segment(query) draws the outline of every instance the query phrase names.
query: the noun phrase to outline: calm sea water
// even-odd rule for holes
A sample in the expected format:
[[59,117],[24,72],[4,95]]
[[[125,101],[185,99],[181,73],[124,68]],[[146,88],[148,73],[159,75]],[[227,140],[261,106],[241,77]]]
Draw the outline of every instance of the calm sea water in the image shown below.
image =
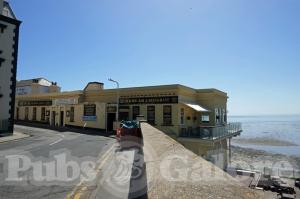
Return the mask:
[[233,145],[238,145],[238,146],[251,148],[263,150],[270,152],[277,153],[300,156],[300,119],[300,115],[296,116],[234,116],[228,117],[229,122],[241,122],[243,127],[243,133],[237,138],[259,138],[261,137],[266,138],[270,138],[289,141],[298,144],[299,146],[270,146],[262,145],[238,144],[233,141]]

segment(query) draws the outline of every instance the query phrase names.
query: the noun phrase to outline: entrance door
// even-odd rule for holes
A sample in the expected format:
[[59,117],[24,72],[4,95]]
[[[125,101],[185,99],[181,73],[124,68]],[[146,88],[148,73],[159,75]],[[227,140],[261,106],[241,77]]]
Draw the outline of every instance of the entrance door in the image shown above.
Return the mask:
[[115,121],[116,117],[116,113],[107,113],[107,131],[113,131],[113,122]]
[[25,120],[28,120],[29,118],[29,108],[27,106],[25,109]]
[[52,111],[51,124],[53,126],[55,126],[56,114],[56,112],[54,111]]
[[19,108],[17,106],[16,113],[16,120],[19,120]]
[[60,126],[64,126],[64,111],[61,111],[60,114]]

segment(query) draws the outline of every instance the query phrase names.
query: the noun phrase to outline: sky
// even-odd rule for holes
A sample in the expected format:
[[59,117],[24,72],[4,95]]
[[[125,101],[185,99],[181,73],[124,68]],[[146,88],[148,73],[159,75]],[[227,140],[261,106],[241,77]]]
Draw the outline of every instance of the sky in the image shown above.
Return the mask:
[[20,33],[19,56],[17,80],[39,77],[44,77],[59,84],[64,91],[83,89],[88,82],[93,81],[103,82],[106,89],[116,86],[107,80],[111,77],[120,82],[120,87],[128,87],[173,84],[181,84],[195,88],[216,88],[228,93],[228,109],[230,115],[249,115],[300,114],[300,27],[299,23],[300,15],[300,0],[140,0],[9,0],[16,15],[22,22]]

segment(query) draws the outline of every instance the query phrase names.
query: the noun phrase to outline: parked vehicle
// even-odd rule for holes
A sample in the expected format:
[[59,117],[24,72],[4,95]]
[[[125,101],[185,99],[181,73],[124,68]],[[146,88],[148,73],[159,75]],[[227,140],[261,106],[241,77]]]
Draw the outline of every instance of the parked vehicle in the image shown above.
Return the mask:
[[300,178],[299,178],[295,180],[295,187],[298,187],[300,190]]
[[141,129],[139,126],[138,122],[134,121],[123,121],[120,123],[120,127],[117,129],[116,134],[117,139],[120,143],[121,148],[124,148],[136,146],[142,144],[142,140],[143,138],[142,134]]

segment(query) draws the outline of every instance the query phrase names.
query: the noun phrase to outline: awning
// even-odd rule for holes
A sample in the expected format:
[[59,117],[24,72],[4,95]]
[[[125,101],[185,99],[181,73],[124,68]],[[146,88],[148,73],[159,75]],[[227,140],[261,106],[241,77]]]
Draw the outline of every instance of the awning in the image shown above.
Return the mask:
[[193,109],[199,112],[210,112],[210,111],[206,109],[199,105],[195,104],[187,103],[182,103]]

